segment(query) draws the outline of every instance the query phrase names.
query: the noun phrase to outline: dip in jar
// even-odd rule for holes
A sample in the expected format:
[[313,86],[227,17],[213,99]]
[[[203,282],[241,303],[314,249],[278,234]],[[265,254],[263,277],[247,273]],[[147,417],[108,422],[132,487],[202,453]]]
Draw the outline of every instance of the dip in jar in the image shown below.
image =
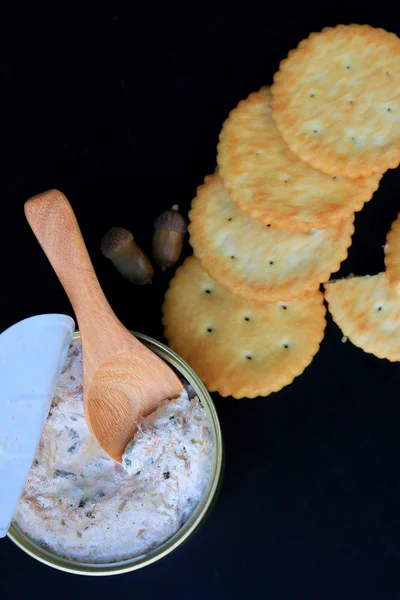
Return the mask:
[[22,495],[13,518],[22,531],[43,547],[65,558],[90,563],[110,563],[136,557],[154,549],[174,535],[186,521],[202,497],[211,473],[213,446],[210,426],[207,415],[198,399],[189,400],[185,391],[178,399],[163,402],[154,413],[141,421],[139,429],[123,455],[123,468],[101,451],[91,436],[84,415],[82,397],[82,359],[80,342],[75,342],[70,348],[35,458]]

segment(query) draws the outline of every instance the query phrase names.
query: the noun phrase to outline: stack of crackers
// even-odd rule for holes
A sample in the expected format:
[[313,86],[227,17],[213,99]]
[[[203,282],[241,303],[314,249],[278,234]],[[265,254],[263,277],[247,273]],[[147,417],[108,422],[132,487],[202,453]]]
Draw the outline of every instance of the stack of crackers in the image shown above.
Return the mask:
[[[165,335],[170,345],[195,369],[210,391],[218,391],[222,396],[246,397],[265,396],[292,382],[310,364],[323,338],[325,326],[324,297],[319,285],[327,282],[347,256],[354,230],[354,216],[372,197],[384,172],[400,164],[400,39],[391,33],[364,25],[342,25],[312,34],[283,60],[271,88],[265,87],[251,94],[232,111],[223,125],[217,152],[217,170],[199,187],[190,212],[190,241],[194,252],[177,271],[166,295],[163,311]],[[400,220],[389,235],[386,250],[387,274],[340,280],[326,285],[326,295],[332,315],[347,337],[367,351],[394,361],[400,358]]]

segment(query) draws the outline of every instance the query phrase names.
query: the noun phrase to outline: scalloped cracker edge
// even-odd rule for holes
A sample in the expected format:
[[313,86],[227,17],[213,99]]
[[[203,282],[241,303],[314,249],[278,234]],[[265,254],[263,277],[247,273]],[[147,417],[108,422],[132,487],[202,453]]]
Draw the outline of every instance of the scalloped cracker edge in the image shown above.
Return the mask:
[[400,302],[390,286],[385,273],[372,276],[353,277],[334,281],[325,284],[325,297],[328,303],[329,310],[335,322],[352,343],[367,352],[373,354],[379,358],[385,358],[391,361],[400,361]]
[[236,294],[245,300],[257,302],[273,302],[292,299],[319,288],[320,283],[328,280],[331,273],[339,270],[341,262],[346,258],[354,230],[354,217],[321,231],[315,229],[309,232],[291,232],[264,227],[262,223],[247,216],[231,201],[219,175],[214,174],[205,178],[205,183],[199,187],[189,215],[190,223],[189,227],[190,241],[195,254],[212,278],[232,293]]
[[232,200],[251,217],[275,228],[297,231],[309,231],[313,228],[322,229],[350,218],[354,212],[361,210],[365,202],[369,201],[378,187],[381,176],[375,175],[369,178],[352,180],[334,175],[327,175],[309,166],[291,152],[282,137],[272,117],[270,105],[271,94],[269,88],[263,87],[260,91],[252,93],[247,99],[240,102],[236,108],[231,111],[221,130],[217,156],[220,174]]
[[353,178],[370,176],[374,173],[383,173],[390,168],[396,168],[400,162],[400,39],[393,33],[366,25],[351,24],[325,28],[320,33],[313,33],[299,44],[280,65],[279,71],[275,74],[272,89],[272,113],[278,128],[291,150],[309,165],[324,172]]
[[209,391],[236,398],[266,396],[291,383],[311,362],[323,338],[326,321],[322,294],[319,290],[289,302],[268,303],[263,305],[247,302],[231,294],[212,280],[195,257],[191,256],[178,268],[166,294],[163,309],[163,323],[169,346],[179,354],[197,373]]
[[385,260],[386,274],[390,284],[397,296],[400,296],[400,212],[393,224],[387,236],[385,248]]

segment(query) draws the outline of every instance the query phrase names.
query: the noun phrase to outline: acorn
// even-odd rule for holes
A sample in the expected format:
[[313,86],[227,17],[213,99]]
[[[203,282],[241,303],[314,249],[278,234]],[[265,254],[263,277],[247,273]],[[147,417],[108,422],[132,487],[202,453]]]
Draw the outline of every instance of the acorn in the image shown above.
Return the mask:
[[121,275],[132,283],[140,285],[151,284],[153,275],[153,267],[147,256],[135,242],[133,234],[125,229],[117,227],[112,227],[103,237],[101,243],[101,250],[103,255],[111,260],[114,265]]
[[183,246],[184,236],[187,230],[187,223],[183,216],[179,213],[179,207],[176,203],[168,210],[164,212],[155,220],[154,225],[155,229],[152,242],[153,254],[156,262],[163,270],[174,265],[179,260]]

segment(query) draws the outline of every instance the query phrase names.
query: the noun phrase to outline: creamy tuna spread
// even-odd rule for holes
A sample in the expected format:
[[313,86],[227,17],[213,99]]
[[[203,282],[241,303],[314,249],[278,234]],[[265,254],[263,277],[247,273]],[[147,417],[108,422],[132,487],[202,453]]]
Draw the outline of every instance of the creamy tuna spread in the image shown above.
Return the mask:
[[103,563],[128,559],[151,551],[175,534],[186,521],[202,497],[210,476],[212,460],[212,436],[207,415],[198,398],[190,400],[184,391],[178,399],[163,402],[153,414],[141,421],[138,432],[126,449],[121,467],[100,450],[90,434],[84,415],[82,397],[82,368],[81,345],[77,342],[70,346],[67,358],[32,467],[24,490],[13,518],[22,530],[43,547],[61,556],[82,562]]

